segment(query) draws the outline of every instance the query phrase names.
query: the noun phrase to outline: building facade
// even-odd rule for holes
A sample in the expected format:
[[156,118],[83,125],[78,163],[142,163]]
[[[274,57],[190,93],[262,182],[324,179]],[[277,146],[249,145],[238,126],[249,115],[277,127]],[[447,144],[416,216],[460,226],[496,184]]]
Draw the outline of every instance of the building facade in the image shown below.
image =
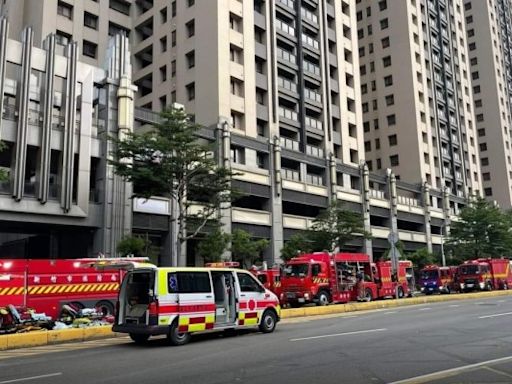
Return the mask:
[[450,192],[461,197],[482,193],[469,65],[462,0],[447,2],[443,0],[381,1],[362,0],[357,2],[357,11],[363,118],[366,158],[370,169],[381,172],[390,166],[400,178],[412,182],[425,182],[436,188],[449,188]]
[[482,172],[483,193],[486,198],[497,201],[502,208],[512,208],[512,151],[511,144],[512,128],[511,111],[512,91],[512,55],[511,4],[510,0],[493,0],[491,1],[464,1],[464,8],[469,48],[468,55],[471,67],[470,71],[476,118],[476,126]]
[[2,109],[0,136],[5,146],[0,155],[0,165],[9,177],[1,182],[0,207],[0,258],[61,258],[84,257],[99,253],[115,254],[115,246],[121,237],[131,231],[131,186],[114,175],[106,161],[111,148],[107,135],[117,135],[120,129],[133,129],[133,94],[135,89],[131,83],[130,55],[127,38],[119,36],[112,40],[107,55],[108,67],[104,70],[79,61],[77,44],[70,42],[65,48],[64,55],[57,53],[56,35],[52,34],[45,38],[41,48],[34,46],[34,31],[29,27],[22,29],[21,42],[8,38],[9,23],[4,17],[0,21],[0,105]]

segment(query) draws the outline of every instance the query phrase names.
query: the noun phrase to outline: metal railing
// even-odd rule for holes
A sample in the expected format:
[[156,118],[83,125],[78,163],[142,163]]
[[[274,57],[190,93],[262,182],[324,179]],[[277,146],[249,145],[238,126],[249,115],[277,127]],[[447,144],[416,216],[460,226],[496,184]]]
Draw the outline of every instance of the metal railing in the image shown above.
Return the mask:
[[284,147],[291,150],[298,151],[299,151],[300,145],[299,141],[294,140],[286,137],[281,137],[281,140],[283,144],[283,148]]
[[300,181],[300,174],[298,171],[290,169],[284,168],[281,169],[284,180],[285,179],[296,181]]
[[313,128],[319,130],[323,130],[323,123],[320,121],[316,119],[306,116],[305,121],[305,125],[308,127]]
[[279,116],[284,117],[284,118],[296,121],[298,120],[298,116],[297,112],[294,111],[280,106],[279,109]]

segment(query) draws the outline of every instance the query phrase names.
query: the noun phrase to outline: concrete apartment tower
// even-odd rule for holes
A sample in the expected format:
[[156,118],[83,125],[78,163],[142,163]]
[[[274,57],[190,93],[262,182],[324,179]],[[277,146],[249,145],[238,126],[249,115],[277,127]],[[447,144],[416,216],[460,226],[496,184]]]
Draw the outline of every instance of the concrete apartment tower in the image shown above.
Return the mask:
[[400,179],[416,183],[425,182],[435,188],[448,188],[451,193],[460,197],[481,194],[480,166],[478,160],[478,147],[474,114],[464,16],[464,5],[462,0],[447,1],[441,0],[376,1],[370,0],[357,1],[357,11],[363,119],[366,157],[370,170],[380,172],[390,167]]
[[512,28],[511,19],[512,3],[508,0],[491,0],[489,1],[464,1],[464,7],[468,44],[468,56],[470,63],[470,74],[472,81],[477,134],[480,153],[480,159],[482,174],[483,191],[486,198],[497,201],[502,208],[512,208],[512,150],[511,146],[512,126],[512,105]]

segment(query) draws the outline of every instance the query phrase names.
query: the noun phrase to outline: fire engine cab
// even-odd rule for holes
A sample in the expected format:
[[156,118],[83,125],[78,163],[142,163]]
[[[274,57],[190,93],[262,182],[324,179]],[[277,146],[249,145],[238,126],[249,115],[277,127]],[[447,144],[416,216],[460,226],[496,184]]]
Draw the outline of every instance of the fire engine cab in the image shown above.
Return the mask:
[[[116,332],[128,333],[133,340],[138,343],[146,342],[151,335],[167,335],[168,341],[174,345],[183,345],[190,340],[191,334],[206,331],[226,331],[249,327],[258,327],[261,332],[266,333],[273,332],[280,317],[280,309],[278,297],[263,286],[249,271],[225,267],[183,268],[160,268],[150,265],[137,266],[133,265],[126,274],[120,288],[118,302],[118,309],[113,329]],[[108,268],[116,268],[114,264]]]
[[465,262],[458,267],[458,277],[461,291],[481,290],[508,289],[512,284],[512,276],[509,259],[504,259],[481,258],[473,260],[469,260]]
[[441,267],[437,265],[428,265],[420,270],[420,290],[427,295],[434,293],[450,293],[453,291],[458,291],[458,288],[456,284],[457,268],[458,267],[452,266]]

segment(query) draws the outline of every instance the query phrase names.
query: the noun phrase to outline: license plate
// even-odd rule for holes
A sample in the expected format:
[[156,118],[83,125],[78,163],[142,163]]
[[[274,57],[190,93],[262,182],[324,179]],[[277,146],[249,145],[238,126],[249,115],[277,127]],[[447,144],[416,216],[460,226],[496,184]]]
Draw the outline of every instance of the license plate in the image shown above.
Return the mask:
[[305,302],[305,299],[304,298],[300,298],[299,297],[298,302],[303,303]]
[[287,293],[287,298],[295,298],[295,293]]
[[474,284],[467,284],[467,287],[474,287]]

